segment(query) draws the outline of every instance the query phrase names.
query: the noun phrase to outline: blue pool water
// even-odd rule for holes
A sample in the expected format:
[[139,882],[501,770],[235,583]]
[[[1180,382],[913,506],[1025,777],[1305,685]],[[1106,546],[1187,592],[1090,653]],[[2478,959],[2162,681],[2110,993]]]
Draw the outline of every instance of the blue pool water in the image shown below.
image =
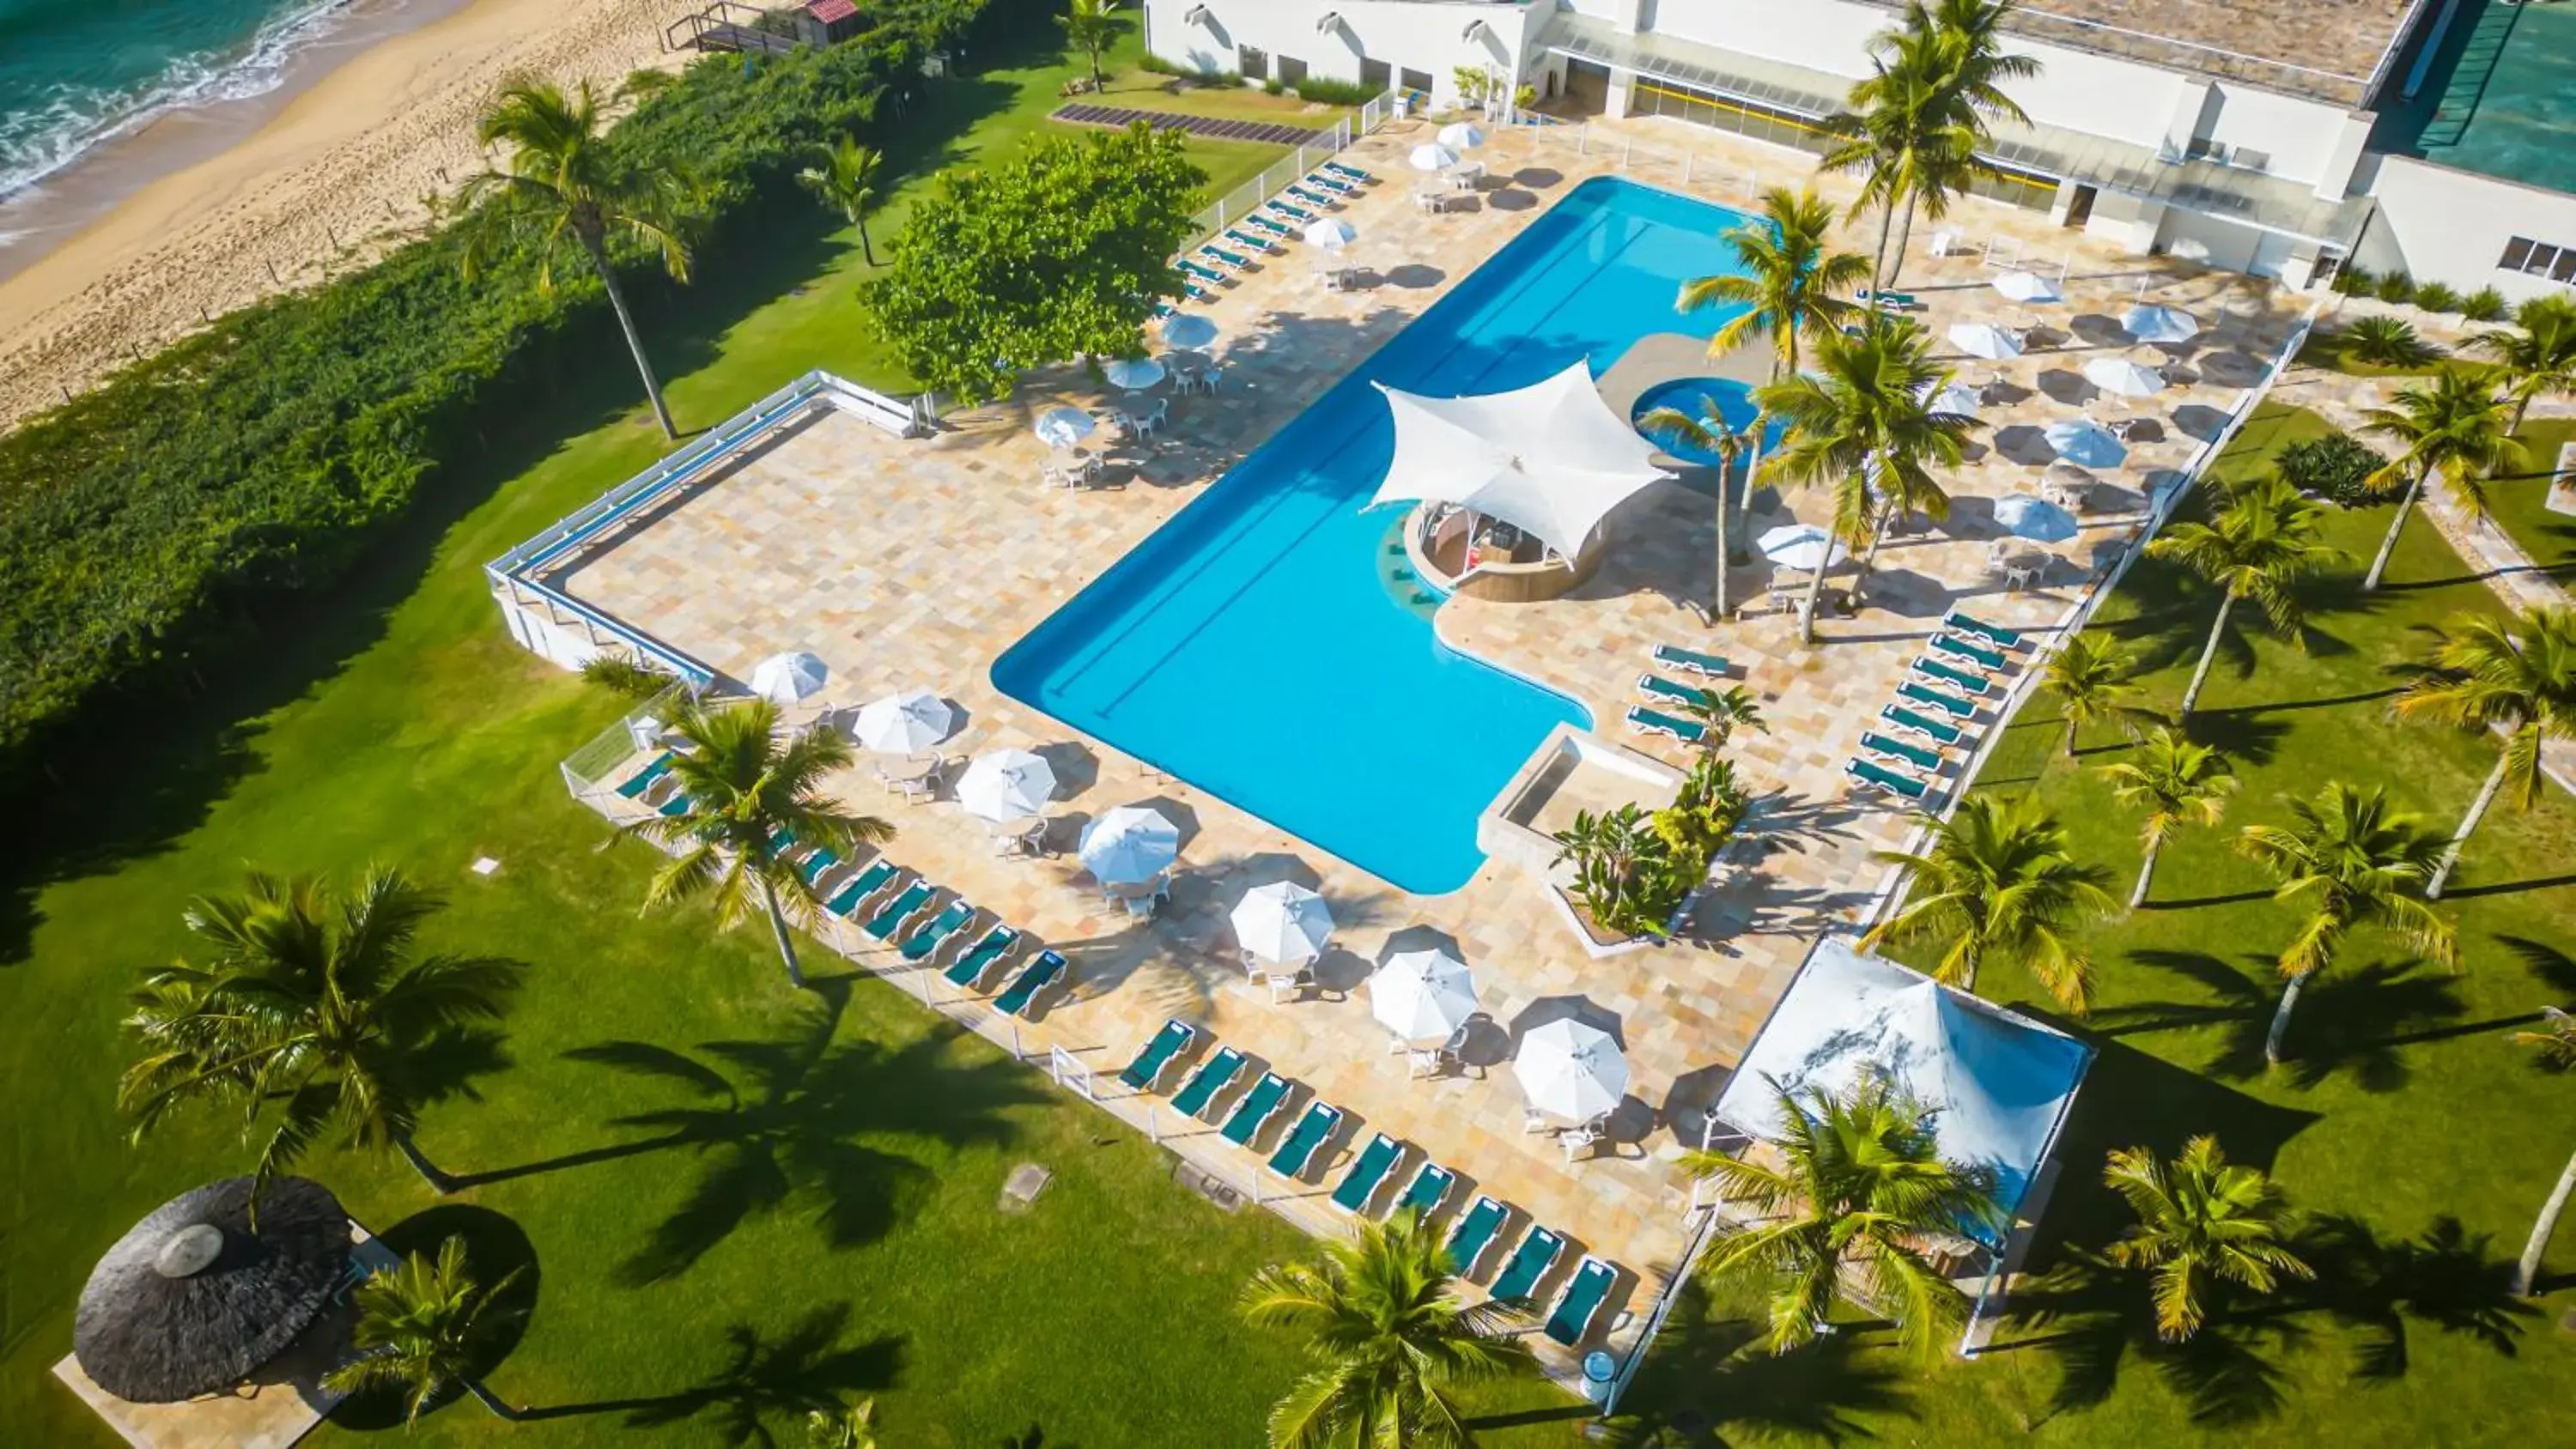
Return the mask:
[[[1632,423],[1659,407],[1671,407],[1705,423],[1711,402],[1715,404],[1723,426],[1738,433],[1751,424],[1757,413],[1748,385],[1726,378],[1696,377],[1673,379],[1650,386],[1640,394],[1630,411]],[[1647,434],[1675,458],[1713,468],[1720,461],[1713,450],[1685,445],[1664,434]],[[1785,432],[1785,426],[1775,420],[1765,430],[1765,451],[1777,445]]]
[[1591,724],[1578,703],[1442,647],[1424,613],[1389,585],[1380,558],[1399,510],[1362,511],[1393,457],[1392,421],[1372,381],[1427,395],[1465,395],[1528,386],[1587,356],[1596,376],[1647,333],[1710,334],[1728,314],[1675,315],[1671,305],[1683,279],[1732,269],[1738,260],[1719,234],[1742,219],[1728,210],[1605,177],[1581,184],[1423,315],[994,663],[998,689],[1416,894],[1460,888],[1483,862],[1474,840],[1476,818],[1556,723]]

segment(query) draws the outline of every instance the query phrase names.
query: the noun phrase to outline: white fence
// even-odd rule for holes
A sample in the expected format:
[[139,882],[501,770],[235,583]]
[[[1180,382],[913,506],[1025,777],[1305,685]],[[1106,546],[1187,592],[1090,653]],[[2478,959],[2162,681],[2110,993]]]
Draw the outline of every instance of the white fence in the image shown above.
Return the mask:
[[1189,248],[1218,235],[1307,175],[1317,166],[1350,146],[1355,140],[1380,128],[1393,115],[1397,92],[1390,90],[1363,104],[1355,115],[1343,118],[1315,140],[1295,147],[1287,159],[1264,168],[1258,176],[1227,193],[1198,214]]

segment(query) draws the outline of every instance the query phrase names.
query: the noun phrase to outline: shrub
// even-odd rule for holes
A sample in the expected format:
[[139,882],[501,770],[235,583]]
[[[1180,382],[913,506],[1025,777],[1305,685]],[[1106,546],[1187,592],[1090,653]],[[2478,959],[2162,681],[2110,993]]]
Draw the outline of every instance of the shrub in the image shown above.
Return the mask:
[[673,684],[674,676],[652,668],[631,653],[612,650],[597,654],[582,667],[581,674],[586,682],[622,696],[639,700],[651,697]]
[[1154,52],[1145,51],[1137,61],[1139,68],[1149,73],[1176,76],[1192,74],[1189,70]]
[[2357,266],[2346,264],[2339,269],[2331,281],[2332,289],[2339,294],[2349,296],[2367,296],[2375,294],[2376,279],[2368,271]]
[[1284,94],[1286,90],[1285,82],[1276,76],[1272,76],[1265,79],[1262,84],[1262,89],[1266,95],[1279,96]]
[[2441,282],[2426,282],[2415,289],[2414,304],[2422,309],[2437,313],[2449,313],[2459,310],[2460,298],[2456,290]]
[[1316,103],[1340,105],[1360,105],[1374,98],[1378,91],[1359,82],[1310,77],[1298,83],[1295,89],[1301,99]]
[[2320,438],[2304,439],[2283,447],[2275,457],[2275,466],[2282,477],[2302,492],[2324,498],[2349,509],[2371,500],[2365,482],[2386,465],[2388,459],[2347,433],[2338,432]]
[[2488,285],[2469,295],[2461,301],[2460,312],[2465,319],[2478,322],[2491,322],[2501,320],[2507,315],[2509,308],[2502,294],[2494,287]]
[[2401,304],[2410,302],[2415,294],[2412,279],[2400,272],[2392,272],[2379,278],[2375,288],[2375,294],[2379,300]]
[[2420,365],[2435,356],[2434,349],[2422,339],[2410,322],[2391,317],[2370,317],[2357,320],[2343,331],[2342,352],[2350,360],[2373,366],[2399,368]]

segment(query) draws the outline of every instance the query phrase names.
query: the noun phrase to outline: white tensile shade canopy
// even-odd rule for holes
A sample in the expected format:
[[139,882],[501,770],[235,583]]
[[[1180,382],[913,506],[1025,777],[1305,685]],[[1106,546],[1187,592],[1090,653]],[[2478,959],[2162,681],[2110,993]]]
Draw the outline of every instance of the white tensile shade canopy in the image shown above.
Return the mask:
[[967,811],[985,820],[999,822],[1039,815],[1051,800],[1058,781],[1045,758],[1025,750],[1001,749],[974,758],[960,778],[956,788],[959,801]]
[[1667,476],[1653,461],[1659,450],[1602,401],[1586,361],[1579,359],[1548,380],[1509,392],[1465,398],[1428,398],[1377,385],[1387,398],[1396,428],[1394,458],[1370,507],[1401,501],[1445,501],[1507,523],[1538,538],[1569,561],[1579,556],[1605,516],[1640,489]]
[[[1942,1158],[1989,1168],[1996,1174],[1995,1200],[2009,1221],[2051,1151],[2095,1051],[2086,1044],[1880,958],[1858,954],[1844,938],[1820,942],[1729,1080],[1714,1109],[1719,1120],[1753,1136],[1776,1140],[1783,1126],[1780,1097],[1817,1088],[1842,1093],[1868,1073],[1882,1074],[1934,1117]],[[2000,1247],[2001,1231],[1963,1223],[1962,1230]]]
[[813,694],[822,688],[827,676],[826,665],[809,651],[774,655],[760,661],[753,670],[749,682],[752,691],[760,697],[781,704],[792,704]]
[[2174,343],[2190,340],[2202,330],[2198,320],[2186,311],[2162,305],[2142,304],[2130,309],[2123,318],[2124,329],[2137,340],[2146,343]]
[[1605,1031],[1569,1017],[1535,1027],[1524,1034],[1513,1063],[1514,1073],[1531,1105],[1542,1113],[1581,1122],[1612,1112],[1626,1094],[1630,1071],[1615,1041]]
[[874,700],[861,708],[854,731],[860,744],[871,750],[893,753],[914,753],[928,748],[947,736],[954,722],[954,712],[942,698],[926,690],[914,689]]
[[1230,921],[1239,942],[1256,956],[1275,963],[1304,963],[1319,957],[1332,932],[1333,922],[1328,905],[1318,893],[1292,882],[1277,882],[1249,889],[1230,914]]
[[1103,813],[1084,827],[1078,846],[1078,857],[1103,885],[1132,885],[1153,880],[1172,865],[1177,857],[1178,829],[1168,819],[1146,806],[1119,806]]
[[2026,305],[2058,303],[2063,300],[2063,293],[2056,283],[2029,271],[2013,271],[1996,278],[1991,284],[1996,292],[2009,300]]
[[2083,376],[2092,384],[2106,393],[2134,397],[2150,396],[2165,389],[2166,379],[2160,371],[2120,358],[2096,358],[2083,367]]
[[1950,326],[1947,335],[1952,344],[1965,354],[1987,360],[2000,361],[2022,356],[2024,345],[2018,334],[1996,325],[1984,323],[1961,323]]
[[1401,1041],[1448,1037],[1479,1008],[1470,968],[1440,950],[1423,950],[1396,954],[1369,978],[1372,1015]]

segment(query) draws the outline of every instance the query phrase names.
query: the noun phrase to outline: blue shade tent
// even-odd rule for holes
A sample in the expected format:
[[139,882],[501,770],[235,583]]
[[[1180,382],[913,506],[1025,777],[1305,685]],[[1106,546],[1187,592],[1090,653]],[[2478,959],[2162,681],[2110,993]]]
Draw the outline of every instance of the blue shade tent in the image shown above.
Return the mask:
[[[1933,1111],[1943,1157],[1954,1162],[1986,1165],[1997,1175],[1996,1201],[2009,1217],[2017,1212],[2052,1149],[2095,1051],[2089,1045],[1881,958],[1857,953],[1846,938],[1828,938],[1817,945],[1726,1086],[1715,1108],[1718,1119],[1744,1133],[1768,1139],[1780,1135],[1780,1093],[1803,1094],[1813,1086],[1839,1093],[1870,1070],[1883,1071],[1916,1101]],[[2001,1248],[2000,1232],[1987,1246]]]

